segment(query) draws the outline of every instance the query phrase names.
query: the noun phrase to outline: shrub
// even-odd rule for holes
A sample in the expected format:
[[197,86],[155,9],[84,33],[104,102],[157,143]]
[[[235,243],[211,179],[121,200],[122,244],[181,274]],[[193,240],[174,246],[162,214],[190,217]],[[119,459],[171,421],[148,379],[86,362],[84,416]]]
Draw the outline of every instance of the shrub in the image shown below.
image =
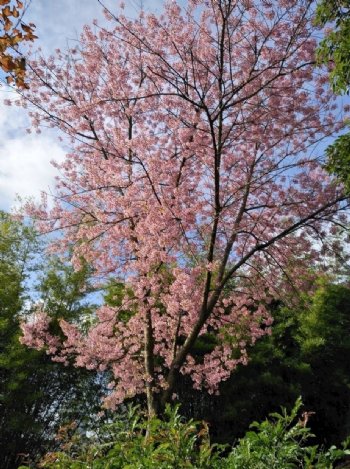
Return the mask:
[[130,407],[125,415],[120,416],[112,423],[105,425],[99,430],[85,434],[74,431],[70,436],[71,426],[62,430],[59,436],[61,440],[61,451],[53,453],[48,453],[37,467],[48,469],[178,469],[186,468],[207,469],[332,469],[335,463],[350,454],[344,445],[343,449],[332,447],[326,451],[316,445],[310,445],[309,440],[313,436],[307,426],[308,414],[304,412],[299,419],[298,415],[302,404],[299,398],[290,415],[284,410],[280,413],[275,413],[261,423],[254,422],[251,426],[251,430],[230,449],[221,445],[210,445],[208,425],[191,420],[187,422],[180,416],[178,406],[172,409],[168,405],[163,419],[154,417],[149,420],[143,417],[138,407]]
[[92,434],[84,434],[75,433],[66,441],[62,437],[61,451],[47,454],[39,464],[39,468],[56,469],[115,469],[119,468],[128,469],[155,468],[159,469],[188,468],[206,468],[211,469],[219,458],[219,447],[210,444],[207,424],[191,421],[185,422],[178,412],[178,407],[172,409],[168,406],[162,419],[154,417],[149,420],[143,417],[138,407],[130,407],[125,415]]
[[309,441],[312,436],[310,429],[306,426],[309,414],[304,412],[301,419],[298,419],[298,413],[302,404],[299,398],[289,415],[284,408],[281,414],[277,413],[270,414],[270,418],[261,423],[253,422],[249,428],[255,429],[246,433],[245,437],[239,440],[238,444],[234,447],[225,462],[225,469],[290,469],[294,468],[317,469],[332,469],[334,462],[350,454],[345,448],[339,450],[333,445],[327,452],[316,445],[309,445]]

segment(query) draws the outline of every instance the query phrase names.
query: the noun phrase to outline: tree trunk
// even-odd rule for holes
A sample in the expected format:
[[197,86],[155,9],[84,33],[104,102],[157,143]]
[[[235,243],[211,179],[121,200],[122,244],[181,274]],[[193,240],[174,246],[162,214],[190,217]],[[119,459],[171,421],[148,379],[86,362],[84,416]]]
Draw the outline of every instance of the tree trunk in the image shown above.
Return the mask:
[[154,377],[154,356],[153,352],[154,344],[151,313],[150,311],[146,311],[146,320],[144,330],[145,349],[144,354],[144,359],[146,378],[146,391],[148,414],[149,418],[153,416],[158,415],[158,409],[156,396],[154,390],[155,386]]

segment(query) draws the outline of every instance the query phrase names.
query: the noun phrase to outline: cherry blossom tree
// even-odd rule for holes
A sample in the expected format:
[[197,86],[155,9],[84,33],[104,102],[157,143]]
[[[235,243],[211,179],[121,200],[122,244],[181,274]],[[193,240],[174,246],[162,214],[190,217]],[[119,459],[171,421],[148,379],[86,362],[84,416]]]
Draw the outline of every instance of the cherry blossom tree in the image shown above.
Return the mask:
[[[114,378],[105,404],[113,408],[127,397],[146,393],[149,413],[157,413],[173,395],[179,373],[191,375],[194,387],[216,392],[221,381],[227,379],[238,364],[247,362],[247,347],[268,332],[272,321],[267,307],[272,298],[278,297],[286,284],[303,289],[309,264],[321,254],[312,239],[319,238],[332,220],[341,225],[341,211],[346,204],[343,192],[322,169],[320,141],[340,130],[339,110],[329,90],[327,74],[314,67],[316,43],[312,27],[312,2],[306,0],[191,0],[182,9],[176,1],[166,1],[162,15],[141,13],[136,20],[106,11],[111,27],[85,26],[79,45],[48,59],[38,57],[31,61],[31,88],[24,97],[25,105],[31,107],[34,129],[49,125],[59,129],[70,138],[71,150],[61,165],[54,206],[49,208],[44,197],[41,206],[27,206],[42,231],[62,230],[63,236],[55,241],[55,250],[73,248],[76,269],[83,258],[93,265],[97,276],[110,276],[123,285],[113,306],[101,306],[96,323],[85,333],[75,324],[61,321],[62,337],[53,335],[45,312],[38,312],[37,320],[23,325],[23,343],[39,348],[45,346],[57,361],[75,360],[76,365],[98,370],[111,369]],[[200,358],[193,351],[200,340],[211,344]]]

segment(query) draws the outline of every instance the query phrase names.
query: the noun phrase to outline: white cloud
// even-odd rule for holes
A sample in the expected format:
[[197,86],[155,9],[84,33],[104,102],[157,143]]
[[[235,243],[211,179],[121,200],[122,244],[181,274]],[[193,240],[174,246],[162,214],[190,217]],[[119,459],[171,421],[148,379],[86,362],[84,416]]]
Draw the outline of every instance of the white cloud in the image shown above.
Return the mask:
[[23,109],[16,107],[8,107],[0,102],[0,209],[8,210],[13,206],[17,194],[24,198],[31,197],[39,199],[41,190],[48,191],[54,187],[54,180],[57,170],[50,164],[50,160],[62,161],[65,152],[56,139],[54,134],[27,134],[26,129],[28,125],[27,118]]

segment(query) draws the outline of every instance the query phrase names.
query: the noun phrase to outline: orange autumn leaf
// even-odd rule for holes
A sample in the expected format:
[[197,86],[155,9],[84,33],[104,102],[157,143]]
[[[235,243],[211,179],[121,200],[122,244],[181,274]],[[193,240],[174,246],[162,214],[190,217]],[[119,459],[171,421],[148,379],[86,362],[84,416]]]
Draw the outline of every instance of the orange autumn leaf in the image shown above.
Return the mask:
[[28,33],[32,32],[32,28],[29,26],[23,23],[21,23],[21,26],[23,30],[24,31]]
[[10,30],[13,24],[7,17],[4,25],[4,29],[7,33]]
[[3,10],[2,12],[3,16],[11,16],[11,10],[9,6],[6,6]]
[[9,72],[15,69],[16,67],[16,65],[12,58],[8,56],[5,56],[0,58],[0,62],[1,66],[5,72]]
[[[6,74],[6,79],[8,84],[14,84],[18,87],[23,88],[28,88],[25,82],[26,72],[26,68],[25,59],[21,57],[20,47],[21,43],[33,41],[38,37],[34,35],[35,25],[32,23],[27,24],[23,22],[23,17],[27,3],[20,0],[0,0],[0,67]],[[16,24],[9,18],[11,17],[16,19]]]

